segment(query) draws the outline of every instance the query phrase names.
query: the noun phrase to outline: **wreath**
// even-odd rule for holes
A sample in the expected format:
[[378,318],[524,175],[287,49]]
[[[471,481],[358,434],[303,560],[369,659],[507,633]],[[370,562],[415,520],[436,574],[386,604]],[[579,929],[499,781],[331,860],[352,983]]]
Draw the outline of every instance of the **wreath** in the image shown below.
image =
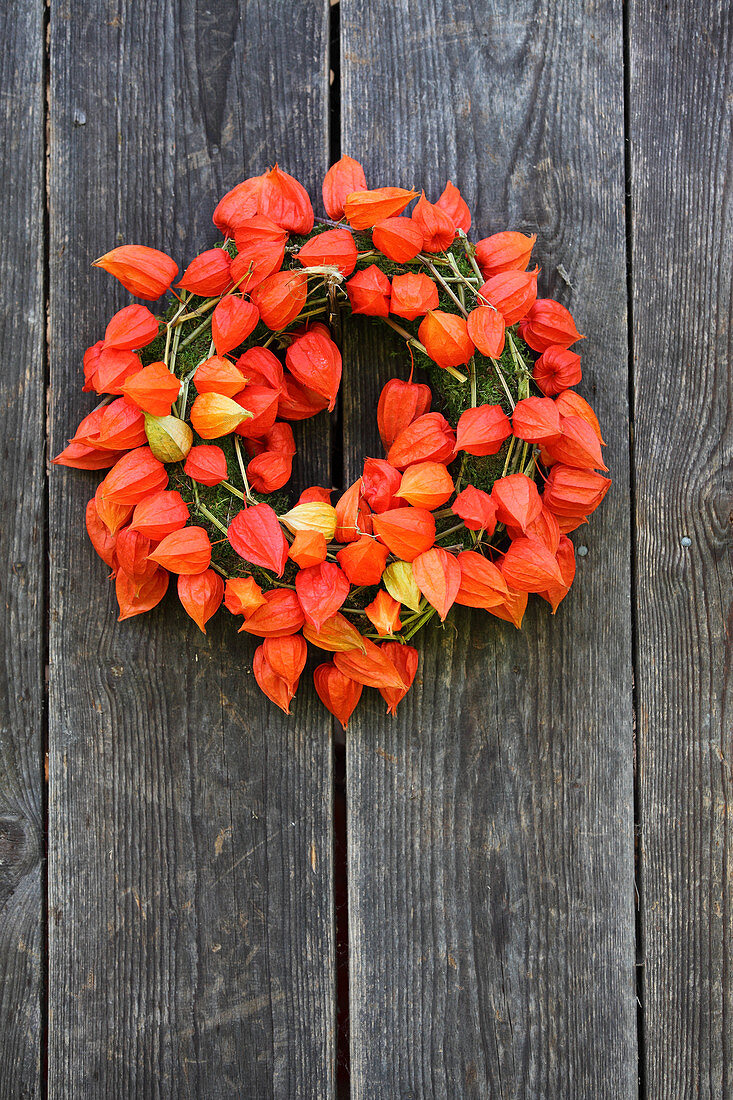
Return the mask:
[[[259,687],[288,714],[311,644],[331,656],[314,671],[315,690],[345,728],[365,686],[379,689],[392,714],[416,677],[418,654],[409,641],[434,617],[445,620],[453,604],[481,608],[519,628],[531,592],[557,609],[574,580],[575,556],[568,534],[584,522],[608,491],[599,425],[590,405],[573,389],[581,380],[580,356],[570,348],[582,338],[565,306],[537,295],[538,269],[528,270],[535,237],[507,230],[473,243],[467,237],[472,217],[458,189],[450,181],[436,202],[396,186],[369,189],[359,162],[344,156],[326,175],[322,189],[326,218],[316,218],[307,191],[279,166],[239,184],[220,201],[212,218],[223,239],[192,260],[177,283],[178,265],[162,251],[124,244],[95,261],[137,298],[152,302],[171,292],[160,316],[138,303],[119,310],[84,356],[84,389],[102,397],[54,463],[85,470],[108,470],[85,509],[88,537],[114,577],[120,621],[150,610],[163,600],[173,573],[182,605],[201,630],[222,604],[243,621],[240,630],[262,639],[252,665]],[[333,502],[331,487],[311,486],[293,503],[286,494],[296,448],[291,423],[334,410],[341,381],[341,356],[335,339],[343,312],[376,318],[392,330],[403,376],[390,378],[378,398],[377,421],[386,456],[366,459],[361,477]]]

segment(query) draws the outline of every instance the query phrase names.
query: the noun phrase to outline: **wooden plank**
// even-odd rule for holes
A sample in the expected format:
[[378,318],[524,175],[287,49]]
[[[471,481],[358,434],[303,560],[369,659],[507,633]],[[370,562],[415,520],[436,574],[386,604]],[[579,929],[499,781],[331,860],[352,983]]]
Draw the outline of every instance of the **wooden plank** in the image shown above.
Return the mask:
[[[231,620],[214,623],[204,639],[171,600],[153,615],[116,625],[113,594],[83,532],[83,508],[98,478],[55,470],[51,479],[50,918],[49,1096],[325,1097],[332,1093],[335,1040],[330,726],[307,685],[289,723],[258,693],[250,670],[253,645],[238,638]],[[51,6],[51,355],[53,445],[57,451],[91,401],[81,394],[80,356],[126,297],[88,263],[121,240],[162,247],[184,263],[216,237],[209,219],[217,197],[241,179],[278,159],[313,191],[327,164],[327,6],[322,0],[237,7],[219,1],[200,9],[163,0],[97,5],[68,0]]]
[[0,1099],[40,1095],[42,1032],[44,848],[43,767],[45,708],[45,628],[44,599],[46,490],[45,485],[44,224],[44,52],[43,5],[34,0],[0,9],[0,222],[3,227],[3,246],[0,252],[0,337],[4,362],[0,377],[0,431],[3,441],[3,476],[0,486],[0,634],[2,657],[0,664],[0,1035]]
[[[461,187],[475,215],[478,236],[507,227],[537,232],[542,290],[569,305],[586,335],[583,390],[602,418],[615,484],[600,513],[574,540],[589,552],[578,559],[578,584],[554,620],[543,605],[532,608],[521,634],[487,616],[462,614],[445,632],[433,631],[421,644],[421,677],[393,723],[376,697],[363,704],[346,737],[350,899],[352,1088],[354,1097],[415,1096],[633,1097],[637,1092],[633,855],[633,752],[630,647],[627,355],[623,155],[622,17],[620,3],[532,5],[470,3],[374,6],[363,0],[342,0],[343,150],[364,161],[370,185],[416,185],[436,199],[448,177]],[[347,383],[370,376],[369,401],[345,409],[345,451],[352,476],[376,445],[371,412],[386,371],[383,344],[376,335],[349,349]]]
[[733,1094],[731,950],[733,940],[729,819],[731,800],[730,610],[732,595],[730,547],[731,454],[730,401],[732,262],[730,244],[733,225],[731,139],[733,16],[729,3],[651,8],[635,2],[630,5],[630,121],[631,125],[637,559],[638,715],[642,924],[647,1089],[649,1097],[719,1097]]

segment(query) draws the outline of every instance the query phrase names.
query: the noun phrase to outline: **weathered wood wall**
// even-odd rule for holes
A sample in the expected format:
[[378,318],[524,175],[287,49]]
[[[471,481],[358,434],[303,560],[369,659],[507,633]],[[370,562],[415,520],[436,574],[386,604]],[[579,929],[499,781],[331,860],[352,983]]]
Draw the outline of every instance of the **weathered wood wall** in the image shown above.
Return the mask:
[[635,436],[637,573],[637,643],[641,915],[646,1083],[650,1097],[721,1097],[733,1095],[733,990],[730,958],[732,923],[730,811],[733,716],[730,679],[732,423],[731,406],[733,187],[733,11],[728,3],[649,7],[635,0],[630,9],[630,105]]
[[[172,604],[143,622],[116,624],[113,592],[83,533],[83,508],[98,478],[51,474],[51,635],[49,831],[49,1086],[50,1096],[329,1095],[334,1066],[331,762],[329,724],[314,694],[292,723],[281,721],[261,697],[250,671],[253,646],[218,622],[197,638]],[[291,6],[249,7],[246,26],[235,8],[223,2],[200,9],[163,0],[106,5],[67,1],[50,9],[50,339],[52,447],[57,451],[89,403],[80,393],[80,351],[98,338],[104,317],[125,298],[89,261],[120,241],[148,242],[184,258],[211,241],[214,200],[274,150],[312,191],[327,167],[327,8],[322,0]],[[322,433],[312,454],[329,456]]]
[[[352,1085],[354,1096],[632,1096],[637,1079],[634,950],[633,763],[631,698],[626,283],[625,276],[622,29],[619,4],[522,4],[492,18],[482,2],[384,6],[352,0],[342,5],[343,149],[365,162],[369,180],[423,187],[435,198],[449,177],[462,189],[483,235],[508,225],[537,235],[542,290],[569,305],[585,335],[584,386],[604,425],[616,485],[601,514],[575,540],[589,549],[579,561],[578,587],[554,619],[540,606],[533,607],[522,633],[476,612],[423,642],[421,682],[391,722],[377,701],[361,708],[347,742],[352,984]],[[378,339],[353,349],[345,394],[356,395],[369,376],[372,404],[381,357]],[[375,445],[375,427],[355,416],[347,427],[347,454],[352,476]]]
[[[329,157],[341,149],[363,160],[371,183],[423,184],[433,197],[449,177],[465,191],[481,235],[507,225],[538,233],[542,288],[571,307],[586,335],[583,383],[605,426],[615,487],[576,545],[585,545],[576,589],[554,619],[537,606],[522,633],[469,613],[421,641],[421,678],[393,723],[375,700],[363,703],[346,740],[347,884],[349,902],[351,1091],[355,1097],[723,1097],[732,1092],[729,803],[731,750],[728,621],[730,602],[731,8],[721,0],[683,5],[464,0],[429,4],[271,0],[270,4],[150,0],[23,0],[0,10],[2,294],[0,601],[0,1097],[324,1097],[346,1094],[336,1075],[337,1014],[332,729],[311,691],[288,723],[261,699],[249,670],[252,647],[223,622],[198,636],[172,604],[146,618],[115,624],[113,594],[83,532],[83,510],[97,477],[43,469],[47,401],[51,452],[56,453],[90,404],[80,392],[81,354],[124,298],[89,261],[123,239],[162,246],[184,261],[211,239],[209,218],[218,194],[276,158],[316,195]],[[379,447],[372,412],[385,371],[383,338],[367,323],[347,335],[341,439],[324,422],[301,425],[299,478],[339,482]],[[328,44],[340,17],[340,55]]]

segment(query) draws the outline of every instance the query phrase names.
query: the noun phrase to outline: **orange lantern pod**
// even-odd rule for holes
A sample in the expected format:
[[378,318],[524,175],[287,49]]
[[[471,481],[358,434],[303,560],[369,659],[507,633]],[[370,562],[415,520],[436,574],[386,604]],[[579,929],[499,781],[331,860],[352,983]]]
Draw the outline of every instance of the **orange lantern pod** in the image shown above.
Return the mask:
[[390,379],[382,389],[377,407],[377,419],[380,436],[385,449],[389,448],[399,434],[419,417],[427,413],[431,403],[431,391],[428,385],[402,381],[398,379]]
[[164,569],[157,569],[150,577],[139,583],[129,576],[122,570],[117,571],[115,583],[116,595],[120,611],[118,622],[122,621],[150,610],[160,603],[167,591],[170,574]]
[[82,470],[98,470],[112,467],[118,460],[120,453],[77,442],[70,442],[65,449],[52,459],[53,464],[59,465]]
[[506,327],[503,315],[496,309],[491,306],[480,306],[470,312],[466,320],[468,335],[480,353],[491,358],[498,359],[502,355],[505,344],[505,331]]
[[277,516],[273,509],[267,503],[260,503],[240,511],[230,524],[227,533],[229,541],[236,553],[245,560],[264,569],[273,571],[277,576],[282,576],[288,555],[288,544]]
[[491,494],[497,509],[497,520],[505,525],[520,528],[523,532],[539,515],[542,508],[542,502],[535,483],[523,473],[517,473],[499,479],[494,483]]
[[271,493],[285,486],[292,475],[292,457],[281,453],[266,451],[252,458],[247,467],[247,475],[251,488],[258,493]]
[[187,457],[184,466],[184,473],[193,480],[208,487],[212,487],[227,479],[228,474],[226,458],[222,449],[215,445],[199,445],[192,448]]
[[424,190],[412,213],[412,219],[423,234],[423,251],[430,253],[436,253],[446,251],[454,241],[456,234],[456,227],[450,215],[439,206],[431,204],[426,198]]
[[231,294],[222,298],[213,311],[211,326],[212,338],[217,354],[221,356],[239,346],[254,330],[259,320],[259,311],[253,303]]
[[583,418],[575,416],[561,418],[561,435],[546,445],[547,451],[553,461],[581,468],[595,468],[605,471],[609,470],[602,459],[600,442],[592,426]]
[[305,188],[292,176],[282,170],[276,163],[262,178],[258,199],[258,213],[265,215],[284,229],[297,234],[305,235],[311,232],[314,222],[314,216],[311,201]]
[[543,505],[542,510],[537,518],[529,524],[524,532],[519,527],[507,526],[506,531],[511,539],[516,539],[525,535],[539,540],[549,550],[551,554],[556,555],[559,546],[560,534],[558,519]]
[[291,375],[287,374],[284,377],[278,400],[277,415],[287,420],[300,420],[309,418],[326,409],[328,404],[328,400],[300,385]]
[[132,294],[146,300],[155,300],[168,291],[178,272],[178,267],[172,259],[162,252],[145,246],[124,245],[112,250],[93,262],[93,266],[102,268],[115,277]]
[[248,349],[237,359],[236,366],[243,376],[248,384],[265,385],[277,390],[282,387],[283,379],[283,366],[279,359],[267,348],[256,346]]
[[384,460],[368,458],[365,462],[361,479],[363,496],[372,511],[380,513],[400,505],[394,498],[402,480],[401,473]]
[[535,363],[533,370],[533,376],[534,380],[543,393],[549,396],[558,394],[581,381],[582,375],[580,355],[559,346],[551,346],[542,353]]
[[555,403],[549,398],[531,397],[518,401],[512,414],[512,424],[513,434],[518,438],[530,443],[546,445],[558,439],[561,433],[560,414]]
[[363,168],[359,162],[349,156],[344,156],[327,170],[322,187],[322,195],[325,209],[328,217],[334,220],[339,220],[344,217],[345,211],[344,206],[346,198],[352,193],[366,190],[367,184]]
[[368,638],[363,638],[364,651],[352,650],[345,652],[335,652],[334,663],[341,672],[365,686],[379,688],[383,687],[401,689],[404,685],[401,675],[386,653]]
[[409,507],[394,509],[372,517],[372,523],[375,534],[397,558],[412,563],[416,557],[429,549],[435,541],[435,519],[427,509]]
[[[290,705],[297,689],[297,680],[294,686],[275,672],[266,656],[263,643],[255,650],[252,667],[255,679],[261,691],[286,714],[290,715]],[[294,638],[299,635],[290,635]]]
[[478,291],[479,296],[502,313],[506,325],[511,326],[525,317],[536,300],[539,268],[529,272],[509,270],[490,277]]
[[189,414],[190,421],[194,429],[201,438],[206,439],[220,438],[231,433],[252,415],[243,406],[230,398],[218,393],[202,393],[194,401]]
[[158,568],[157,564],[147,559],[151,549],[150,539],[129,527],[124,527],[118,534],[115,548],[117,564],[129,577],[139,583],[151,577]]
[[463,451],[475,456],[484,456],[497,454],[506,440],[512,433],[511,422],[500,405],[487,404],[467,409],[460,416],[456,429],[455,452]]
[[356,267],[358,252],[352,233],[345,229],[334,229],[320,234],[308,241],[296,254],[298,260],[305,268],[326,266],[335,267],[345,277],[350,276]]
[[89,443],[110,450],[129,450],[146,444],[145,422],[144,415],[137,406],[120,397],[107,406],[101,419],[98,439]]
[[494,533],[496,526],[496,506],[490,495],[469,484],[462,492],[457,495],[451,507],[453,512],[461,519],[467,529],[475,531],[484,530],[489,537]]
[[86,349],[83,358],[83,370],[85,382],[82,392],[87,392],[97,389],[97,379],[96,377],[99,364],[99,359],[104,346],[104,341],[99,340],[93,345]]
[[378,222],[401,213],[412,199],[416,197],[417,192],[396,187],[387,187],[378,189],[357,191],[347,196],[344,202],[344,213],[352,227],[358,230],[368,229]]
[[335,507],[336,519],[335,540],[341,543],[348,543],[353,542],[360,538],[362,534],[371,534],[372,529],[371,514],[367,504],[363,499],[361,482],[360,478],[342,494]]
[[177,587],[179,598],[188,615],[192,618],[202,632],[206,634],[205,624],[211,618],[221,605],[224,593],[224,582],[220,575],[210,568],[196,575],[186,575],[182,574],[178,576]]
[[263,437],[273,428],[278,412],[280,397],[280,392],[267,386],[250,385],[246,387],[237,397],[236,402],[251,415],[235,428],[238,435],[248,439],[257,439]]
[[308,278],[306,271],[280,271],[269,276],[257,287],[252,292],[251,299],[258,309],[262,322],[273,331],[280,331],[292,323],[306,305]]
[[288,233],[270,219],[262,215],[257,215],[242,223],[235,231],[234,237],[238,252],[232,261],[230,272],[232,283],[243,292],[250,293],[267,278],[281,269],[283,263]]
[[319,332],[311,331],[294,339],[286,353],[286,366],[299,383],[328,401],[329,412],[333,410],[342,375],[342,360],[339,350],[333,340]]
[[90,413],[83,417],[73,437],[69,442],[75,442],[84,443],[88,446],[98,446],[99,437],[103,418],[108,407],[107,405],[103,405],[96,408]]
[[87,504],[85,514],[85,525],[90,540],[99,557],[112,568],[116,543],[116,534],[111,532],[98,513],[95,497],[92,497]]
[[353,314],[388,317],[390,309],[390,297],[391,287],[389,279],[376,265],[372,265],[356,273],[345,285]]
[[501,572],[510,586],[519,591],[538,593],[556,585],[563,586],[563,578],[555,557],[538,539],[525,537],[513,540],[505,554],[501,566]]
[[264,655],[274,672],[284,680],[295,691],[307,659],[307,645],[305,639],[298,634],[276,637],[265,638],[262,647]]
[[296,593],[288,589],[273,589],[264,593],[264,603],[253,611],[245,620],[239,631],[243,631],[261,637],[279,637],[297,633],[304,625],[304,616]]
[[144,411],[161,418],[170,414],[172,404],[179,395],[181,385],[179,379],[169,371],[163,362],[154,362],[126,379],[121,388],[123,395]]
[[392,217],[379,222],[373,227],[372,238],[373,244],[383,255],[397,263],[406,263],[415,257],[421,250],[423,246],[423,233],[419,226],[411,217]]
[[317,693],[327,710],[335,716],[346,731],[349,719],[360,699],[362,692],[362,685],[340,671],[335,664],[329,662],[318,666],[314,672],[314,683]]
[[276,422],[265,435],[265,442],[267,449],[275,453],[290,456],[292,457],[296,452],[296,448],[293,433],[289,424],[281,422]]
[[209,567],[211,559],[211,544],[207,533],[202,527],[191,526],[173,532],[163,538],[154,551],[149,555],[150,559],[171,572],[182,574],[194,574],[201,573]]
[[397,435],[387,454],[387,461],[398,469],[404,469],[411,464],[422,461],[448,462],[454,454],[455,436],[449,424],[440,413],[426,413],[416,418]]
[[133,350],[145,347],[157,337],[159,329],[158,321],[148,308],[137,304],[132,304],[118,311],[110,320],[105,331],[104,348],[115,348],[119,350]]
[[216,297],[224,293],[231,284],[231,258],[225,248],[212,248],[201,253],[189,264],[177,286],[193,294],[205,297]]
[[457,560],[461,573],[461,582],[454,601],[459,605],[490,610],[504,603],[508,593],[507,583],[497,566],[475,551],[463,551],[458,555]]
[[296,507],[305,503],[321,503],[330,504],[330,499],[332,491],[334,490],[319,486],[312,486],[305,489],[300,495],[297,502]]
[[189,510],[179,492],[172,490],[163,490],[149,494],[135,506],[130,525],[131,529],[137,531],[156,543],[174,532],[184,528],[190,517]]
[[536,235],[527,236],[521,233],[512,231],[504,231],[483,239],[477,243],[475,250],[475,258],[480,269],[486,279],[507,271],[524,271],[527,267],[536,239]]
[[154,457],[148,447],[140,447],[122,456],[102,481],[104,495],[113,503],[125,505],[135,505],[148,495],[166,487],[168,483],[168,475],[164,465]]
[[508,588],[506,597],[501,605],[485,608],[489,613],[502,620],[512,623],[516,628],[520,630],[528,602],[528,593]]
[[454,368],[469,361],[475,350],[475,346],[469,336],[466,321],[457,315],[438,310],[430,310],[419,326],[418,337],[430,358],[440,367],[444,369]]
[[379,583],[385,568],[389,552],[387,547],[371,537],[365,535],[337,552],[338,562],[351,584],[358,586],[371,586]]
[[119,530],[132,516],[134,509],[133,505],[121,505],[113,503],[105,496],[103,481],[97,488],[94,498],[98,515],[111,534],[115,535]]
[[341,613],[337,613],[330,618],[326,620],[318,632],[307,623],[303,627],[303,634],[306,640],[316,646],[327,651],[334,652],[347,651],[356,649],[362,652],[366,651],[364,639],[355,627]]
[[113,348],[103,348],[99,355],[94,376],[94,388],[97,393],[121,394],[123,386],[127,379],[139,372],[142,368],[142,363],[139,357],[133,351]]
[[224,237],[233,237],[237,226],[257,214],[259,194],[262,184],[262,176],[249,178],[237,185],[223,196],[215,209],[213,216],[213,221]]
[[573,544],[566,535],[560,535],[556,557],[557,562],[562,578],[562,584],[556,584],[538,594],[551,605],[553,614],[555,614],[559,605],[568,593],[574,579],[576,570],[575,554]]
[[432,510],[439,507],[448,500],[454,491],[453,480],[444,464],[430,461],[410,465],[402,476],[396,496],[407,501],[411,505]]
[[599,506],[611,485],[611,481],[590,469],[578,469],[559,463],[552,468],[545,484],[543,499],[545,506],[559,518],[585,518]]
[[458,188],[449,180],[444,190],[435,205],[450,217],[456,229],[460,229],[467,233],[471,225],[471,216],[470,211]]
[[562,417],[577,416],[587,421],[591,426],[600,442],[605,445],[605,441],[602,437],[599,422],[589,403],[575,391],[568,389],[559,394],[555,400],[555,406]]
[[433,547],[413,560],[413,576],[419,589],[428,601],[437,611],[441,620],[444,621],[455,600],[461,584],[461,568],[456,558],[440,547]]
[[305,569],[311,566],[315,566],[325,561],[327,552],[327,545],[325,537],[321,532],[300,530],[296,535],[289,549],[289,557],[297,564],[300,569]]
[[414,647],[397,642],[383,642],[381,646],[382,651],[390,659],[397,669],[402,679],[403,683],[401,688],[379,688],[380,693],[387,703],[388,707],[388,713],[395,715],[397,706],[408,693],[416,676],[418,665],[418,652]]
[[427,276],[421,273],[407,273],[393,277],[391,288],[390,312],[410,320],[423,316],[430,310],[436,310],[439,304],[439,297],[436,284]]
[[227,609],[234,615],[242,615],[246,618],[253,614],[256,609],[267,603],[260,587],[250,575],[246,577],[228,578],[225,583],[224,602]]
[[319,564],[302,569],[296,574],[295,587],[304,615],[306,623],[317,631],[321,630],[323,624],[341,608],[349,592],[349,582],[346,576],[335,563],[325,561]]
[[365,614],[373,625],[380,636],[391,635],[401,628],[400,614],[401,604],[382,588],[373,601],[365,607]]
[[197,367],[193,378],[194,384],[199,394],[208,393],[216,393],[232,399],[245,388],[246,381],[244,375],[229,359],[216,355],[204,361]]
[[554,346],[567,348],[575,342],[584,338],[578,331],[573,318],[569,311],[558,302],[551,299],[538,299],[521,322],[519,331],[522,338],[534,351],[541,353]]

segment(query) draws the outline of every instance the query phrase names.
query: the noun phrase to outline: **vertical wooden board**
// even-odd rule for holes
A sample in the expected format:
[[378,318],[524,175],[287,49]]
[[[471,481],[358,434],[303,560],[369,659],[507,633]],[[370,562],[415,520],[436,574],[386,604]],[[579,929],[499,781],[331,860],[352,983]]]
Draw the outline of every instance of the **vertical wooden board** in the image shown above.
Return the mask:
[[0,1035],[0,1098],[37,1096],[40,1091],[43,961],[43,781],[45,629],[44,598],[46,488],[44,467],[45,423],[44,294],[44,65],[43,8],[36,0],[0,9],[0,222],[3,227],[3,244],[0,254],[0,340],[3,350],[3,368],[0,374],[0,427],[4,472],[0,489],[0,638],[3,647],[0,665]]
[[[633,1097],[637,1092],[633,855],[633,738],[631,706],[627,367],[623,147],[622,21],[620,4],[494,4],[372,5],[360,0],[342,0],[343,150],[364,161],[369,183],[423,186],[434,200],[448,178],[461,187],[474,213],[477,237],[506,227],[537,232],[542,291],[568,304],[585,334],[583,392],[601,416],[615,484],[599,514],[574,539],[589,552],[578,559],[577,585],[554,619],[539,603],[530,610],[521,633],[487,616],[463,614],[422,641],[420,679],[392,723],[379,698],[365,702],[346,735],[350,900],[352,1088],[354,1096],[501,1096]],[[372,327],[363,342],[350,342],[344,400],[369,378],[369,402],[345,404],[345,452],[351,477],[378,443],[372,420],[377,391],[387,374],[385,345]]]
[[642,933],[645,1017],[646,1077],[649,1097],[721,1097],[733,1092],[731,949],[733,940],[729,822],[731,785],[730,609],[731,605],[731,319],[733,214],[731,129],[733,18],[729,4],[714,2],[700,6],[631,4],[629,20],[636,480],[639,763]]
[[[329,725],[307,685],[289,722],[258,693],[250,670],[253,647],[228,616],[201,636],[170,596],[153,615],[117,624],[113,591],[84,534],[84,507],[98,477],[54,469],[51,481],[50,915],[49,1096],[329,1096],[334,1084],[334,957],[332,922],[331,758]],[[259,4],[84,3],[59,0],[51,6],[50,217],[51,284],[50,327],[53,448],[58,451],[92,401],[81,393],[81,353],[102,334],[107,317],[126,297],[103,273],[89,269],[90,260],[122,241],[162,246],[182,265],[216,238],[210,219],[215,202],[228,187],[277,159],[313,189],[327,161],[327,8],[323,2]],[[323,452],[323,437],[301,434],[301,443]]]

